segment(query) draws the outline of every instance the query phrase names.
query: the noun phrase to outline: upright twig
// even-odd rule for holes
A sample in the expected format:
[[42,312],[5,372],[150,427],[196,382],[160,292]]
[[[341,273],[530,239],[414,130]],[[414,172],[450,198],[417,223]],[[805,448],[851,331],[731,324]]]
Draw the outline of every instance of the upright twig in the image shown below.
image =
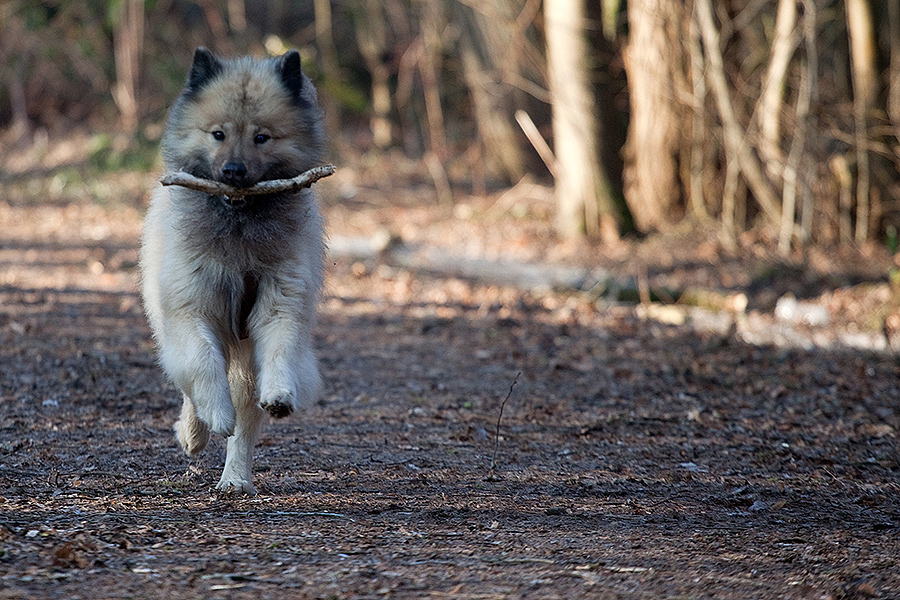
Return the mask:
[[495,443],[490,466],[491,472],[496,468],[496,456],[499,444],[500,426],[504,408],[507,402],[510,398],[521,372],[519,371],[511,384],[508,392],[501,404],[496,424],[495,439]]

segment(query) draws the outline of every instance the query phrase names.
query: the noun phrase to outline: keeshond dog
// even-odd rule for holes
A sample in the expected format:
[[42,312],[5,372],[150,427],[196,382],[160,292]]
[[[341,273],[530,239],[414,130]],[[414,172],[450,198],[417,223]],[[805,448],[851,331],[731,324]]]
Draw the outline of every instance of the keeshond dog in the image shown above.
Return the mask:
[[[251,196],[237,200],[179,187],[157,187],[153,192],[144,225],[140,255],[143,303],[156,341],[162,370],[183,393],[182,413],[174,426],[177,440],[188,455],[194,456],[207,445],[211,432],[228,438],[225,466],[217,489],[228,492],[255,494],[251,471],[252,455],[266,412],[280,419],[319,397],[321,382],[312,345],[317,300],[322,282],[324,244],[322,219],[312,190]],[[202,47],[195,52],[187,83],[171,109],[161,144],[165,171],[186,173],[238,187],[249,187],[261,181],[293,177],[319,163],[324,147],[323,120],[313,85],[301,69],[300,55],[295,51],[268,60],[218,58]]]

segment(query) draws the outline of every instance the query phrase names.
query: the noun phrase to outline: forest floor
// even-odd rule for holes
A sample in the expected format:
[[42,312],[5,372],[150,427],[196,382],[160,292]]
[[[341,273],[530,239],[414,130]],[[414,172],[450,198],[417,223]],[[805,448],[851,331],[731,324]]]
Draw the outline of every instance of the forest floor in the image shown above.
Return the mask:
[[[171,434],[181,399],[159,370],[137,291],[136,259],[141,216],[152,176],[120,174],[88,179],[62,168],[35,174],[8,164],[0,198],[0,598],[479,598],[766,598],[823,599],[900,597],[900,369],[890,341],[900,322],[889,275],[894,259],[883,250],[819,251],[782,261],[763,240],[743,239],[739,250],[727,252],[712,234],[688,231],[605,247],[560,243],[550,232],[551,201],[545,189],[526,183],[509,193],[477,198],[460,195],[452,208],[437,205],[427,181],[346,167],[320,185],[336,251],[328,259],[328,280],[316,341],[327,389],[321,401],[299,415],[267,425],[256,455],[256,498],[215,494],[225,443],[217,438],[199,459],[184,457]],[[540,263],[544,274],[582,268],[582,285],[549,287],[491,276]],[[470,261],[494,266],[472,278],[441,269]],[[436,254],[450,259],[433,269],[397,257]]]

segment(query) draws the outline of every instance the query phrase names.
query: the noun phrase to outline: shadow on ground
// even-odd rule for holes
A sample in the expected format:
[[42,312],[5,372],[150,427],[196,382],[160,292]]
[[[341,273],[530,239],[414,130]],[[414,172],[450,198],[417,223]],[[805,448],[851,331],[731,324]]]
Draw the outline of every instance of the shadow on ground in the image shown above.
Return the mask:
[[180,400],[156,367],[151,341],[135,291],[92,284],[76,289],[6,284],[0,293],[0,598],[93,597],[188,598],[347,598],[351,597],[558,598],[760,597],[817,598],[888,597],[900,588],[900,486],[898,456],[898,365],[887,356],[753,347],[730,337],[638,320],[630,307],[598,307],[566,298],[435,279],[335,262],[317,339],[327,391],[321,402],[291,420],[269,425],[257,451],[257,498],[222,497],[213,493],[225,449],[220,439],[196,461],[181,455],[170,433]]

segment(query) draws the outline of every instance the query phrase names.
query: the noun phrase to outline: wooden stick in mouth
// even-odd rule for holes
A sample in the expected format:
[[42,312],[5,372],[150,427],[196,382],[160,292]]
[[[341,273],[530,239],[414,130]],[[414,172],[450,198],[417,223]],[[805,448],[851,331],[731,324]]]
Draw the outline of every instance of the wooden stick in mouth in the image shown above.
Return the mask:
[[242,199],[246,196],[273,193],[291,193],[309,187],[317,181],[334,173],[336,168],[332,165],[323,165],[308,170],[290,179],[284,179],[261,181],[248,188],[238,188],[221,182],[200,178],[181,171],[168,174],[161,178],[161,184],[165,186],[175,185],[214,195],[224,195],[231,199]]

